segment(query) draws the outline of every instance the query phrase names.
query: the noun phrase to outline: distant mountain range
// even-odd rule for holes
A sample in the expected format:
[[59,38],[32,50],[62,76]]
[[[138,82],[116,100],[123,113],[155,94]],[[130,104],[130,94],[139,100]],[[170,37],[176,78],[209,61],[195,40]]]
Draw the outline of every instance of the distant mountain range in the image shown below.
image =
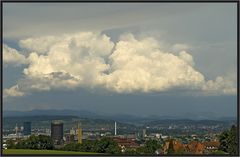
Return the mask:
[[76,116],[81,118],[98,119],[102,119],[113,120],[126,123],[142,122],[146,122],[158,120],[170,119],[177,120],[181,119],[198,120],[213,120],[228,121],[237,120],[237,118],[235,117],[215,117],[210,114],[203,114],[199,116],[200,115],[192,114],[187,114],[172,116],[164,116],[158,115],[144,116],[146,117],[124,114],[116,114],[114,115],[100,114],[88,111],[82,110],[53,110],[55,109],[47,110],[43,110],[35,109],[37,110],[25,111],[3,111],[3,117],[16,117],[21,116],[19,117],[26,116],[36,116],[49,115],[54,116],[52,115],[59,116]]
[[3,111],[3,117],[8,117],[25,116],[35,116],[48,115],[52,115],[69,116],[76,116],[86,118],[98,118],[98,115],[92,112],[80,110],[81,111],[75,110],[52,110],[54,109],[48,110],[43,110],[35,109],[37,110],[25,111]]

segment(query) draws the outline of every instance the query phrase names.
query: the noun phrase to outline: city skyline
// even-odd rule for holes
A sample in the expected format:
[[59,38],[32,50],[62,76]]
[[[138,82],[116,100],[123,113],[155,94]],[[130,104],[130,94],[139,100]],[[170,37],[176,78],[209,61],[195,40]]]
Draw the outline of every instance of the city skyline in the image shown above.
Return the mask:
[[87,110],[99,113],[147,115],[178,115],[190,113],[203,115],[207,113],[218,117],[237,116],[237,29],[236,25],[237,17],[237,8],[235,4],[227,4],[221,3],[215,4],[207,3],[203,4],[199,3],[170,4],[166,3],[153,4],[149,3],[145,4],[122,3],[118,4],[91,4],[87,3],[67,4],[24,4],[5,3],[3,9],[3,110],[12,110],[21,111],[39,109],[62,109]]

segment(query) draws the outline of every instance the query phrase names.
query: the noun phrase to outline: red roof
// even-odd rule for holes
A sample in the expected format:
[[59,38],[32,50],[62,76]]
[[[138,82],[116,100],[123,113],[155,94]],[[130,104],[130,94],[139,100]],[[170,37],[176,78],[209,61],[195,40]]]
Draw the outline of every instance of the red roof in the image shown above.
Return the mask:
[[135,139],[131,138],[120,138],[117,137],[113,139],[118,143],[119,146],[132,147],[136,147],[140,146],[137,144]]

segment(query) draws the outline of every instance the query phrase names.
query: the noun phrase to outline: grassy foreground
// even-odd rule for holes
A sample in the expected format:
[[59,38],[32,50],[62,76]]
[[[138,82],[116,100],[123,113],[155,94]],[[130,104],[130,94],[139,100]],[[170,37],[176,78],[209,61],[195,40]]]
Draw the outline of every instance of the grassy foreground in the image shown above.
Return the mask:
[[61,155],[59,154],[69,155],[76,154],[80,155],[84,154],[82,155],[87,154],[85,155],[89,154],[91,155],[91,154],[93,155],[100,154],[102,153],[86,152],[80,152],[68,151],[52,150],[40,150],[24,149],[4,149],[3,152],[3,154],[11,154],[9,155],[16,154],[54,154],[58,155],[56,154]]

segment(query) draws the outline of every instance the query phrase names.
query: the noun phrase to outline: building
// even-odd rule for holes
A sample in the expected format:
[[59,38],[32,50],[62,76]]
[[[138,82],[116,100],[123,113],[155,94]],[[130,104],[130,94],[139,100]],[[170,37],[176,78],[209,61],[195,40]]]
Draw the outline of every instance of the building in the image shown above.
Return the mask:
[[68,143],[74,143],[74,141],[75,143],[74,136],[73,134],[65,134],[66,142],[66,143],[70,144]]
[[143,129],[143,132],[142,135],[144,139],[147,135],[146,134],[146,129]]
[[185,154],[203,154],[204,152],[204,145],[200,142],[196,141],[192,141],[186,145],[185,148]]
[[116,141],[121,150],[121,152],[125,152],[126,149],[129,148],[135,149],[139,147],[139,144],[137,143],[135,138],[128,138],[114,137],[113,140]]
[[215,151],[218,150],[219,146],[220,146],[220,142],[218,141],[212,141],[208,142],[204,142],[203,144],[205,148],[205,153],[207,154]]
[[204,146],[201,142],[193,141],[189,142],[191,143],[186,144],[182,144],[180,141],[176,140],[172,140],[170,141],[166,141],[164,145],[163,146],[162,152],[160,153],[165,154],[169,153],[168,152],[169,147],[170,143],[171,142],[172,142],[173,150],[173,154],[189,154],[187,155],[203,154],[204,152]]
[[172,143],[174,153],[182,153],[184,150],[184,146],[180,141],[176,140],[169,140],[165,142],[162,149],[161,154],[168,154],[168,151],[170,143],[171,141],[171,145]]
[[72,128],[70,131],[71,136],[72,135],[76,135],[76,130]]
[[53,140],[55,145],[56,144],[61,144],[63,140],[63,123],[61,122],[52,122],[51,125],[51,137]]
[[31,122],[24,122],[23,125],[23,135],[31,135]]

